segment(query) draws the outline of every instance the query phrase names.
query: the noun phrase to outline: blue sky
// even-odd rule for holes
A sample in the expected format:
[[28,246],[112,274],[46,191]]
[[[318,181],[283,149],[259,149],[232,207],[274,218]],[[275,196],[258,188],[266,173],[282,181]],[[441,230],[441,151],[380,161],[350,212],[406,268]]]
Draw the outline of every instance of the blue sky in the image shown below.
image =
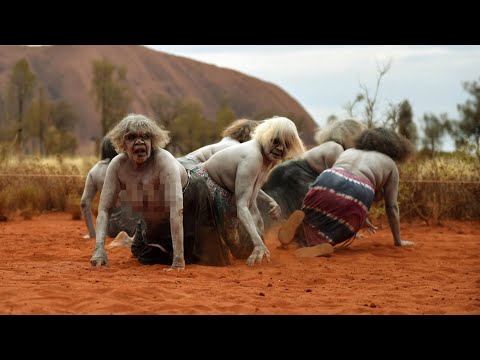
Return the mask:
[[[463,104],[469,98],[461,83],[480,79],[480,45],[474,45],[145,45],[150,48],[168,53],[182,56],[221,67],[232,69],[277,85],[298,101],[320,126],[324,126],[328,117],[333,114],[340,118],[348,116],[343,108],[346,103],[353,100],[360,91],[360,83],[365,84],[373,93],[377,77],[377,66],[391,60],[391,68],[383,78],[379,89],[377,118],[390,102],[397,103],[405,99],[409,100],[413,110],[414,118],[421,131],[422,125],[420,120],[425,112],[437,115],[445,112],[452,118],[458,118],[457,104]],[[444,141],[444,148],[449,151],[452,144],[448,141]]]

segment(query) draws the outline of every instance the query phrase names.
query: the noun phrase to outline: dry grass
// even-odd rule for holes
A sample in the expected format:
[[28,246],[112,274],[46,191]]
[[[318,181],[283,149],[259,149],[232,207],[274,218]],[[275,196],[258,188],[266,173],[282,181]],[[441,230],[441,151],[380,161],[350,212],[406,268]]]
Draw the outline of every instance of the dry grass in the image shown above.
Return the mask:
[[[432,222],[437,224],[443,219],[456,219],[475,220],[480,219],[480,162],[477,158],[461,153],[439,155],[434,158],[422,157],[399,167],[400,172],[399,205],[401,213],[401,218],[420,218],[428,223]],[[384,216],[383,203],[374,206],[370,213],[373,218]]]
[[80,212],[79,206],[86,175],[96,161],[94,157],[82,158],[70,158],[58,157],[41,159],[37,157],[22,156],[8,159],[3,159],[0,163],[0,214],[7,215],[13,215],[18,214],[27,219],[44,211],[70,211],[73,217],[80,217]]
[[[437,223],[443,219],[462,219],[475,220],[480,219],[480,162],[477,158],[460,153],[437,156],[433,159],[422,157],[399,167],[401,177],[399,193],[399,204],[402,218],[420,218],[427,222]],[[0,158],[0,215],[19,215],[28,219],[44,211],[68,211],[74,219],[81,219],[80,201],[86,175],[98,159],[94,157],[61,157],[41,158],[24,156],[19,158]],[[385,216],[383,201],[375,204],[370,211],[369,216],[374,219]],[[99,198],[98,193],[91,208],[95,214]]]

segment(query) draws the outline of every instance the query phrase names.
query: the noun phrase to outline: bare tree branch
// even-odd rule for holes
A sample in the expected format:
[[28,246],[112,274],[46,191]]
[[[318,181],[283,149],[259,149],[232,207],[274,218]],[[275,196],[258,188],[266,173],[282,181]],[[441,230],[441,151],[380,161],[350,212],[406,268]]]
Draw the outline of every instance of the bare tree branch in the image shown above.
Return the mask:
[[347,102],[343,107],[347,112],[349,116],[353,118],[355,117],[354,113],[354,109],[356,105],[360,102],[364,100],[364,95],[362,94],[358,94],[353,102]]

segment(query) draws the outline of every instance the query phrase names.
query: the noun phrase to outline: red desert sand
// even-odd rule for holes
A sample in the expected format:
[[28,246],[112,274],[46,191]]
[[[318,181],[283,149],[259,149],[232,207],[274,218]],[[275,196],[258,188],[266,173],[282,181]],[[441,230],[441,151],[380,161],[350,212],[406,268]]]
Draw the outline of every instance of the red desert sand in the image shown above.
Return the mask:
[[140,264],[126,248],[108,249],[110,267],[92,268],[89,263],[95,240],[81,238],[87,232],[83,220],[71,220],[71,215],[66,213],[50,213],[28,220],[16,219],[0,223],[0,314],[288,314],[480,314],[480,223],[472,221],[444,221],[441,226],[429,226],[420,222],[409,223],[404,221],[401,226],[402,239],[416,241],[415,247],[394,247],[388,224],[383,224],[374,236],[363,232],[364,238],[356,239],[348,248],[338,249],[330,257],[296,258],[294,245],[281,249],[274,233],[267,234],[266,240],[271,256],[271,262],[247,268],[244,260],[235,260],[233,265],[226,267],[214,267],[187,265],[184,272],[163,272],[164,265],[145,266]]

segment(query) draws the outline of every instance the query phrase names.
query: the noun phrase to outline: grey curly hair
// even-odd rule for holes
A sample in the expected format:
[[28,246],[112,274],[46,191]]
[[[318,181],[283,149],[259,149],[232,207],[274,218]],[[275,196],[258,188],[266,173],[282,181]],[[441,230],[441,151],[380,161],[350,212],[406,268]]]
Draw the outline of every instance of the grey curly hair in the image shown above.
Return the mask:
[[169,131],[165,130],[162,126],[157,125],[153,120],[144,115],[131,113],[125,117],[113,127],[107,135],[110,138],[118,153],[124,153],[126,150],[124,137],[127,133],[141,131],[148,133],[151,139],[152,149],[159,148],[164,148],[170,141]]
[[346,119],[344,120],[337,121],[330,125],[324,130],[317,130],[317,131],[314,137],[315,141],[319,144],[321,144],[329,141],[333,141],[341,145],[345,149],[355,147],[355,141],[362,132],[367,129],[367,126],[361,122],[355,119]]

